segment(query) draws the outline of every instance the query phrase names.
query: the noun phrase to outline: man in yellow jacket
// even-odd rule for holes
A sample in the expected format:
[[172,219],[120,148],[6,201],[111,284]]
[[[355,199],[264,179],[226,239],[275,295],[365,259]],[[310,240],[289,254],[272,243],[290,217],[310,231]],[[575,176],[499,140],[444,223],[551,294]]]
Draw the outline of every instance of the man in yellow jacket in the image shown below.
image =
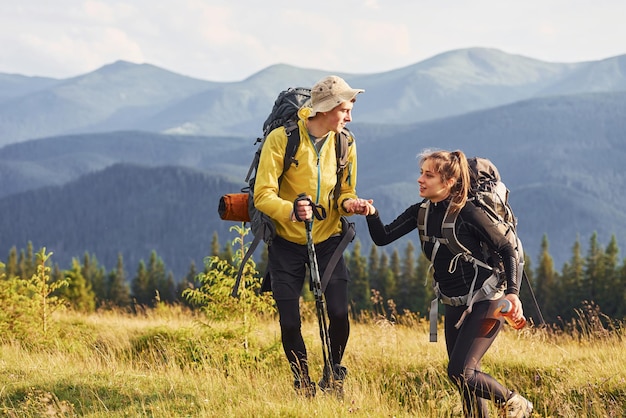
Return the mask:
[[[328,76],[316,83],[311,90],[311,107],[302,107],[298,113],[300,142],[293,163],[280,182],[287,139],[284,127],[275,128],[265,140],[260,157],[255,184],[254,202],[257,209],[271,217],[275,224],[277,234],[268,250],[268,269],[272,292],[279,312],[282,344],[294,376],[294,386],[299,393],[308,396],[315,396],[315,386],[309,377],[306,348],[301,332],[301,320],[299,302],[309,262],[306,229],[299,220],[310,220],[320,276],[324,275],[326,267],[341,239],[342,227],[341,216],[355,214],[368,214],[367,200],[358,198],[356,191],[357,168],[356,145],[352,136],[347,165],[343,173],[339,197],[335,203],[334,191],[337,180],[336,142],[341,131],[352,120],[351,113],[357,95],[365,90],[352,88],[340,77]],[[349,273],[342,255],[324,291],[329,320],[330,356],[334,363],[332,371],[325,369],[319,384],[320,389],[343,392],[343,380],[348,370],[340,363],[349,337],[348,300],[348,287]],[[326,219],[314,219],[310,201],[325,209]],[[303,192],[309,199],[298,199]]]

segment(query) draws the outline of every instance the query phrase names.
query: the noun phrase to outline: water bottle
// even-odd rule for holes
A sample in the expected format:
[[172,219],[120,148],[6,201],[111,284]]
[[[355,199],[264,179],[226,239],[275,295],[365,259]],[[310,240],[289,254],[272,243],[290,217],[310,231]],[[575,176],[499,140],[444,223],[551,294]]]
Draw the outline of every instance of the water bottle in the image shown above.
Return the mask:
[[518,321],[513,320],[511,315],[512,303],[506,299],[502,299],[499,303],[496,309],[496,314],[503,316],[507,323],[513,328],[517,330],[522,329],[526,324],[526,319],[523,315]]

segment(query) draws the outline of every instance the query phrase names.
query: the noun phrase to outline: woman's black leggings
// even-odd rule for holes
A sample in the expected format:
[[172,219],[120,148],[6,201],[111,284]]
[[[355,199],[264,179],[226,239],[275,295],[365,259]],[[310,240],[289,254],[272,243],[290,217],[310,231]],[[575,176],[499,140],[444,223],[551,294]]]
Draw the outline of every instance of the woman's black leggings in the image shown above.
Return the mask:
[[462,397],[465,417],[480,418],[488,416],[486,400],[491,400],[501,405],[509,398],[511,392],[491,376],[480,370],[480,363],[484,355],[492,344],[504,323],[501,318],[494,318],[493,313],[497,305],[498,301],[481,301],[473,305],[472,313],[467,316],[459,329],[454,328],[467,306],[453,307],[445,304],[445,319],[444,323],[446,344],[449,359],[448,370],[448,375],[458,388]]

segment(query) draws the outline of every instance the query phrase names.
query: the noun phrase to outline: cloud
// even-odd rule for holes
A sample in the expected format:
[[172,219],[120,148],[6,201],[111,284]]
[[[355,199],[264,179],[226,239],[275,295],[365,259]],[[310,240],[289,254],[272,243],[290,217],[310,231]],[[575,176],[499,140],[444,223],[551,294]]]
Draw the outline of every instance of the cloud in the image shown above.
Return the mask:
[[281,63],[338,72],[371,73],[407,66],[449,50],[476,46],[497,48],[507,52],[550,61],[574,61],[595,60],[626,53],[626,26],[622,21],[626,13],[626,3],[621,0],[605,0],[599,3],[588,0],[528,0],[524,2],[502,2],[498,0],[443,0],[435,2],[408,0],[381,1],[377,0],[321,0],[306,3],[283,0],[267,0],[263,2],[241,2],[229,0],[137,0],[130,2],[119,0],[30,0],[26,2],[0,2],[0,43],[3,47],[0,63],[0,72],[57,77],[66,77],[91,71],[120,59],[138,63],[147,62],[178,73],[218,81],[238,81],[272,64]]

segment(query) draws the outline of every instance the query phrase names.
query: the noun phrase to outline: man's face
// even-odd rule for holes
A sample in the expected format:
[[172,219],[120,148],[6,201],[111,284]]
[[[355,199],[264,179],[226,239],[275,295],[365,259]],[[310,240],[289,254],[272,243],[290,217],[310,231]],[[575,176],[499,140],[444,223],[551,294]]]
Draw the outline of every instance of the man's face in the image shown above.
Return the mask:
[[326,112],[325,119],[325,125],[329,131],[333,131],[338,133],[341,132],[347,123],[351,122],[351,112],[355,102],[347,101],[341,103],[330,111]]

